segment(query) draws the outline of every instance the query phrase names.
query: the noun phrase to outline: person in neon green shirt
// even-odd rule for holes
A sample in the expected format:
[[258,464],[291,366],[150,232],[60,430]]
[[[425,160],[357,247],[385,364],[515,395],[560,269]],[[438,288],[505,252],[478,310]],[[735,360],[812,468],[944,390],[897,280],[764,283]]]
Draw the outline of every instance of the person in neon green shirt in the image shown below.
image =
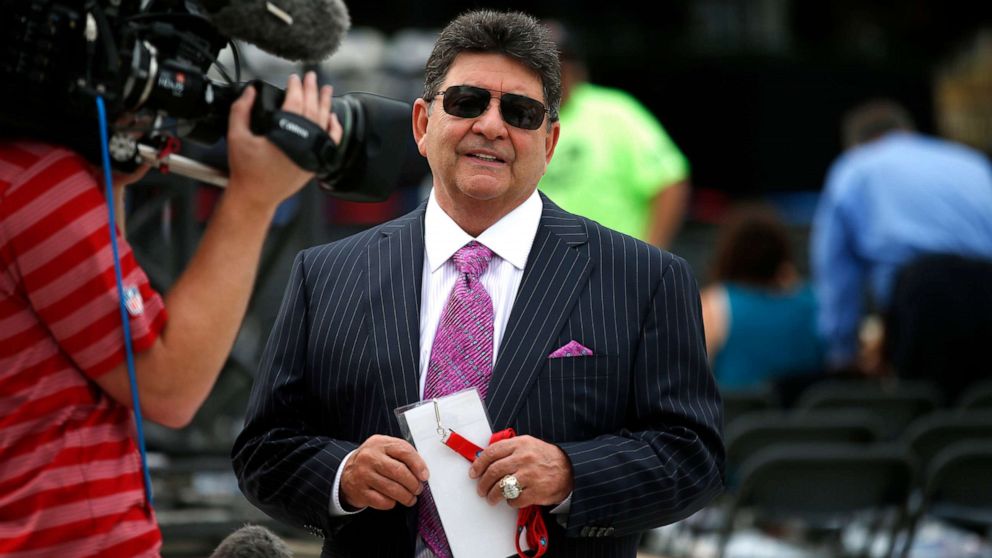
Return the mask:
[[652,113],[626,92],[589,83],[585,66],[567,30],[558,22],[546,23],[558,41],[562,62],[563,96],[560,114],[561,134],[554,156],[538,188],[565,210],[588,217],[608,227],[664,248],[669,246],[683,220],[689,193],[689,163]]

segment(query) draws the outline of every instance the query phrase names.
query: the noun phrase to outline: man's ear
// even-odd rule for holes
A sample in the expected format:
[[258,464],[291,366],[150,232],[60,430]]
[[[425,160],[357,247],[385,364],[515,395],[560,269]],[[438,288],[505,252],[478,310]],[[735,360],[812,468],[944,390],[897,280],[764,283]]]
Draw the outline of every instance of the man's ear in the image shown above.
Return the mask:
[[426,138],[430,106],[423,98],[418,98],[414,103],[412,113],[412,126],[414,138],[418,147],[418,150],[422,156],[427,157]]
[[556,145],[558,141],[561,129],[560,122],[556,121],[552,125],[551,129],[546,136],[546,165],[550,164]]

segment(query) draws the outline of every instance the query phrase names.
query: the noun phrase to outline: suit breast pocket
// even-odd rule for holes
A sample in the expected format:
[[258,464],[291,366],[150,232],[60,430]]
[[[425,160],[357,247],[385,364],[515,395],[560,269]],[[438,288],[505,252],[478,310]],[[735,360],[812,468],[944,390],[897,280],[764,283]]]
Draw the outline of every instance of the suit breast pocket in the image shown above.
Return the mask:
[[616,366],[619,362],[619,357],[604,355],[594,355],[592,356],[579,356],[547,359],[546,374],[550,378],[594,378],[617,373]]
[[523,432],[530,432],[547,441],[558,442],[588,439],[598,435],[613,432],[620,428],[626,407],[629,385],[628,372],[621,367],[621,358],[614,356],[588,356],[548,359],[524,410],[520,417]]

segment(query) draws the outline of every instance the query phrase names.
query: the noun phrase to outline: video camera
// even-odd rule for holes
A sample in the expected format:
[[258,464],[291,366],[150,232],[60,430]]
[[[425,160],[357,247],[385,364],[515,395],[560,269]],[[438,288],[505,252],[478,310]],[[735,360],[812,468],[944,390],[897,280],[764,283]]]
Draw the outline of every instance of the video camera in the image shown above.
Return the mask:
[[[240,1],[236,0],[0,0],[0,126],[0,137],[36,139],[64,145],[97,164],[100,158],[96,96],[103,96],[111,133],[109,147],[114,167],[129,171],[145,160],[168,165],[171,171],[221,185],[226,183],[227,173],[178,154],[183,139],[204,146],[216,145],[225,137],[230,106],[243,90],[235,38],[243,38],[280,57],[319,60],[335,49],[350,23],[341,0]],[[324,141],[281,142],[268,135],[293,161],[316,173],[319,185],[334,196],[357,201],[385,200],[395,186],[401,166],[398,161],[409,138],[409,104],[364,92],[336,96],[332,104],[345,133],[336,147],[321,130]],[[284,122],[278,117],[284,91],[257,79],[253,84],[258,90],[250,125],[256,134],[268,134]],[[220,51],[231,43],[237,70],[233,78],[217,60]],[[155,124],[144,127],[121,124],[124,115]],[[212,66],[218,69],[223,82],[207,76]],[[300,31],[300,25],[320,28]],[[293,9],[298,12],[294,26]]]

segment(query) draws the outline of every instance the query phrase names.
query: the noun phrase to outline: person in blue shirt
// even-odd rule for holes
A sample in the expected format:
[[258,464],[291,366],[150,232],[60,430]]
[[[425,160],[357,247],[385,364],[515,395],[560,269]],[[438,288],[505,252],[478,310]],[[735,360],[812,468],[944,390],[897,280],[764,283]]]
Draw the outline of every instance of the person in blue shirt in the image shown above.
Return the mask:
[[859,327],[868,312],[884,317],[889,307],[893,284],[901,268],[924,255],[937,254],[957,256],[976,261],[992,259],[992,166],[985,155],[969,147],[916,132],[906,109],[889,100],[873,100],[854,109],[845,117],[842,129],[846,151],[831,165],[814,219],[811,240],[811,264],[819,309],[818,327],[828,344],[828,362],[832,368],[856,368],[859,345]]
[[732,391],[779,387],[779,383],[791,379],[820,377],[824,369],[823,344],[816,331],[816,305],[811,286],[797,273],[786,229],[777,214],[770,208],[760,205],[745,205],[733,210],[720,229],[711,274],[713,283],[701,292],[705,339],[715,376],[721,389]]

